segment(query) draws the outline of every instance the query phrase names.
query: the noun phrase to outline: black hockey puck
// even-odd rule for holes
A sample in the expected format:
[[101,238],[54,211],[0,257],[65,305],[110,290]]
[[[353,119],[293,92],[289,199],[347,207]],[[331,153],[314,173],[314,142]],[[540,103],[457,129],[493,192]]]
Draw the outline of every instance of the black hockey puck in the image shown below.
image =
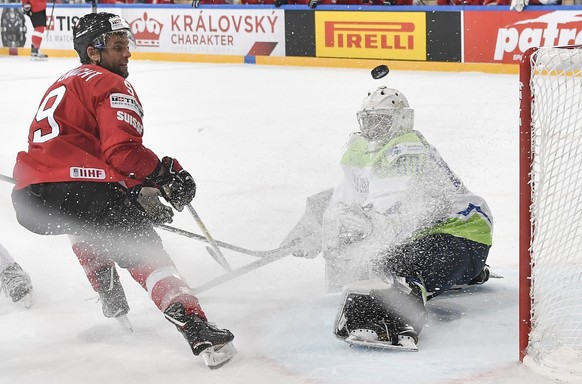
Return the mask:
[[389,73],[389,69],[387,65],[380,65],[376,67],[371,71],[371,74],[373,78],[374,79],[380,79],[384,77]]

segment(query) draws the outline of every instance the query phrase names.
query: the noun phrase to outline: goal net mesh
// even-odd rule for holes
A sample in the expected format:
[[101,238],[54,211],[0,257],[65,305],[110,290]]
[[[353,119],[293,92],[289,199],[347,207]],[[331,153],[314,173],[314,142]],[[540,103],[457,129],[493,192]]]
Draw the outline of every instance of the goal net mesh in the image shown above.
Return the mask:
[[530,208],[531,232],[532,238],[530,247],[531,277],[531,328],[527,350],[526,365],[544,368],[560,378],[574,377],[582,381],[582,54],[582,47],[542,47],[530,56],[531,124],[531,171],[530,180],[532,204]]

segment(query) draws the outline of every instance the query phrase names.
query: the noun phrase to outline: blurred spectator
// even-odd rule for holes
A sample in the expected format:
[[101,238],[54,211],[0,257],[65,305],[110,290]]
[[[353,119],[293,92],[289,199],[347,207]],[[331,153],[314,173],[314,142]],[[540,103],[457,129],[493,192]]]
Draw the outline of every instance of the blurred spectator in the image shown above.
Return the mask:
[[[523,10],[527,5],[562,5],[562,0],[496,0],[496,5],[509,5],[511,10],[515,10],[519,12]],[[491,1],[493,0],[488,0]],[[491,4],[486,4],[489,5]]]
[[[316,0],[274,0],[276,5],[293,4],[297,4],[310,5],[312,8],[314,5],[388,5],[386,6],[395,5],[424,5],[422,0]],[[247,4],[271,4],[273,0],[242,0]]]
[[[248,4],[252,5],[259,4],[267,4],[271,5],[276,3],[276,1],[274,0],[240,0],[240,4]],[[279,5],[283,5],[281,4],[276,4]]]
[[[393,5],[398,6],[398,5],[402,6],[407,5],[421,5],[416,2],[412,0],[371,0],[369,1],[370,5]],[[367,3],[364,1],[362,1],[363,4]]]
[[[136,3],[143,3],[144,1],[124,0],[97,0],[97,3],[102,4],[130,4],[135,2]],[[91,1],[87,1],[90,3],[91,3]],[[171,3],[171,1],[167,2],[170,3]]]
[[437,5],[484,5],[484,0],[437,0]]
[[494,0],[437,0],[437,5],[482,5],[493,6],[497,5],[506,6],[511,6],[511,9],[516,9],[514,10],[521,11],[526,5],[561,5],[563,0]]
[[195,1],[189,0],[174,0],[174,3],[179,4],[194,4],[195,7],[202,4],[225,4],[229,3],[232,4],[232,2],[228,2],[224,0],[193,0]]

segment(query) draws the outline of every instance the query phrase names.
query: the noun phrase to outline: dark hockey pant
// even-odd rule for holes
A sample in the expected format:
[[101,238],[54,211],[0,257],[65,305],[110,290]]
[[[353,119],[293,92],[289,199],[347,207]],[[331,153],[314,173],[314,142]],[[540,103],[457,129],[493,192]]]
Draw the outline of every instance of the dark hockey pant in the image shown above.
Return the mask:
[[429,298],[442,294],[455,285],[467,284],[484,269],[489,252],[490,246],[447,234],[432,234],[412,241],[389,251],[389,253],[380,260],[378,267],[388,272],[392,271],[401,276],[421,276],[425,286],[430,295]]
[[111,268],[114,262],[123,268],[127,269],[131,275],[148,293],[158,308],[163,311],[175,302],[180,301],[189,313],[195,313],[205,320],[204,314],[187,283],[182,279],[170,257],[163,248],[161,239],[142,210],[127,198],[126,190],[116,183],[78,182],[36,184],[20,190],[14,190],[12,194],[13,205],[20,224],[34,233],[45,235],[54,235],[67,234],[72,239],[73,250],[84,269],[93,288],[97,291],[99,287],[96,274],[106,268]]

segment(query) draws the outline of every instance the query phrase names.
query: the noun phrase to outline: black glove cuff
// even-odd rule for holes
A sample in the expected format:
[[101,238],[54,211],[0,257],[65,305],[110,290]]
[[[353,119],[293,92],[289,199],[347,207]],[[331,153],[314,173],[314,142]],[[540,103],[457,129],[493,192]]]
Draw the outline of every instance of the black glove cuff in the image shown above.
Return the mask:
[[145,184],[148,186],[153,186],[157,187],[159,184],[158,179],[160,175],[160,173],[162,169],[162,162],[158,160],[158,162],[156,166],[150,175],[146,176],[145,180]]

